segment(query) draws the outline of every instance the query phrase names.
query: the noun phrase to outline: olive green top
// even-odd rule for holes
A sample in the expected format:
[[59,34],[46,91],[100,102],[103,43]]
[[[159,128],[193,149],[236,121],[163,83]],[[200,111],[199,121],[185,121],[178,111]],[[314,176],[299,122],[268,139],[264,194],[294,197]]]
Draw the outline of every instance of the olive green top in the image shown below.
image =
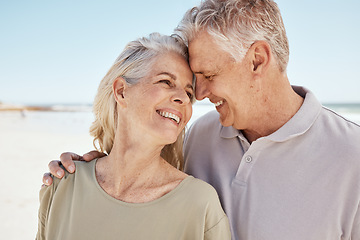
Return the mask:
[[127,203],[116,199],[107,194],[99,185],[95,176],[95,166],[96,160],[88,163],[84,162],[76,162],[76,171],[73,175],[66,173],[62,180],[54,178],[54,183],[48,187],[43,187],[40,191],[40,202],[38,230],[36,239],[45,239],[54,240],[58,239],[77,240],[104,239],[109,240],[114,239],[139,240],[168,239],[208,239],[225,240],[231,238],[228,220],[220,204],[216,191],[208,184],[191,176],[183,180],[177,187],[167,194],[153,201],[145,203]]

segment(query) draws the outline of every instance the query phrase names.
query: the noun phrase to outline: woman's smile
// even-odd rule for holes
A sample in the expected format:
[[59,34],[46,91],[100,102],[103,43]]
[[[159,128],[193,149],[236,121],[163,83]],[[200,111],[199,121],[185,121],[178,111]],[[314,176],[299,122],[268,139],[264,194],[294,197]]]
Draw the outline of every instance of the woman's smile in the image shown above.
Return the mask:
[[179,124],[181,120],[181,114],[177,114],[162,110],[157,110],[156,112],[161,116],[164,118],[172,120],[172,121],[178,125],[179,125]]

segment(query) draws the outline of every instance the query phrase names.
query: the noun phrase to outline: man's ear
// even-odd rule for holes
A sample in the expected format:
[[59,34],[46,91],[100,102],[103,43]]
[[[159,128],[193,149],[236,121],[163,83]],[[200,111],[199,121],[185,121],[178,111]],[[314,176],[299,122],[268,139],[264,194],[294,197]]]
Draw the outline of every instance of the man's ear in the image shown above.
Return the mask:
[[116,102],[121,106],[125,107],[126,106],[125,95],[125,91],[127,88],[127,84],[124,78],[120,77],[119,77],[117,78],[116,78],[112,86],[113,90],[114,97]]
[[271,57],[271,48],[269,44],[265,41],[257,41],[251,46],[252,60],[252,69],[255,74],[261,74],[268,68],[270,61]]

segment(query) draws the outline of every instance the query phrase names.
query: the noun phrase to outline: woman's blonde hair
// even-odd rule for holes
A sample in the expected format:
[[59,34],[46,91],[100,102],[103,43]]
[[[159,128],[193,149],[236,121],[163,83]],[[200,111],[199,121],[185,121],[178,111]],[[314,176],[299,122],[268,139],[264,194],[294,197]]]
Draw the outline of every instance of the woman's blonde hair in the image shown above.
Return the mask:
[[195,38],[198,33],[204,30],[212,36],[219,46],[225,51],[232,55],[235,60],[241,61],[249,48],[254,42],[263,40],[269,43],[275,56],[280,70],[285,72],[289,59],[289,45],[280,11],[276,3],[271,0],[204,0],[198,7],[194,7],[186,13],[175,31],[187,44]]
[[[90,134],[94,137],[93,144],[96,149],[109,154],[113,146],[117,125],[117,105],[113,93],[112,85],[116,78],[122,76],[129,85],[134,85],[148,74],[157,56],[169,52],[174,52],[184,57],[188,62],[188,54],[186,45],[178,38],[170,36],[162,35],[158,33],[153,33],[146,37],[140,38],[127,44],[127,45],[112,66],[100,83],[93,105],[93,110],[95,119],[90,128]],[[184,129],[174,143],[166,145],[162,150],[161,155],[164,159],[177,169],[183,170],[183,159],[182,150],[184,133]]]

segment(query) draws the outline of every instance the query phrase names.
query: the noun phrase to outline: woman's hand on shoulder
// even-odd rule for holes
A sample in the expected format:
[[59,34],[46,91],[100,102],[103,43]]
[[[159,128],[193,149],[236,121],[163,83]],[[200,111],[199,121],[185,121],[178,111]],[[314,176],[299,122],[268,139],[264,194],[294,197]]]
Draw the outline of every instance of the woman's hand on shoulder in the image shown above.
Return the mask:
[[50,171],[50,172],[44,174],[43,179],[43,183],[48,186],[50,186],[51,185],[53,181],[51,175],[52,175],[58,178],[62,178],[63,177],[65,173],[61,166],[62,165],[68,172],[73,173],[75,172],[75,165],[74,161],[90,161],[96,158],[99,158],[105,156],[106,154],[96,151],[91,151],[81,156],[75,153],[69,152],[62,153],[60,156],[60,161],[58,160],[54,160],[50,162],[48,166]]

